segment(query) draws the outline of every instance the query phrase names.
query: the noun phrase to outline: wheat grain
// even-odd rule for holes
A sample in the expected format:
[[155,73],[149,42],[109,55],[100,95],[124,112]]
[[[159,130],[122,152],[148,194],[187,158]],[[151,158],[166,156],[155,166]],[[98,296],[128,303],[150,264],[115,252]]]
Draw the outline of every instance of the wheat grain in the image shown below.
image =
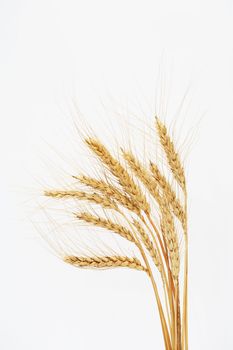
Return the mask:
[[181,163],[180,158],[178,154],[175,149],[174,143],[173,142],[168,134],[166,126],[157,118],[156,119],[156,126],[160,141],[161,144],[166,155],[168,163],[173,174],[175,178],[183,190],[185,190],[186,183],[185,182],[185,176],[183,167]]
[[100,158],[103,163],[117,179],[119,183],[125,191],[127,193],[128,193],[138,208],[145,211],[150,211],[149,205],[145,197],[140,189],[136,184],[125,168],[121,164],[118,160],[115,159],[107,149],[99,140],[91,138],[84,140],[91,150]]
[[92,257],[65,256],[64,259],[65,262],[77,267],[86,268],[91,268],[89,269],[97,268],[101,269],[110,268],[125,267],[138,270],[141,271],[147,271],[145,267],[141,264],[140,260],[136,258],[132,258],[125,256],[121,256],[116,255],[112,256],[108,256]]
[[114,232],[118,234],[122,237],[132,242],[135,242],[135,239],[133,233],[129,230],[123,226],[119,224],[113,222],[109,219],[104,219],[90,214],[86,212],[82,212],[82,213],[75,214],[75,217],[81,220],[98,227],[104,228],[107,230]]

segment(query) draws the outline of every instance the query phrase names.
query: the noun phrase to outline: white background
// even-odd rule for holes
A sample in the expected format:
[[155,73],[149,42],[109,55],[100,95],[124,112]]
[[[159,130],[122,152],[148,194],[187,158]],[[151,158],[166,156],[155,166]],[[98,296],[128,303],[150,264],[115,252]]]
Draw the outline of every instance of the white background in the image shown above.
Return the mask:
[[[162,349],[162,341],[151,286],[143,274],[123,270],[101,272],[77,270],[61,262],[48,251],[39,237],[35,223],[35,216],[41,188],[51,180],[67,181],[68,166],[77,170],[82,158],[73,128],[74,111],[73,99],[81,110],[85,123],[110,139],[108,132],[116,129],[131,109],[137,116],[130,118],[129,128],[140,120],[140,126],[153,120],[155,108],[155,91],[163,91],[161,81],[166,82],[160,108],[170,103],[169,112],[165,117],[169,125],[173,124],[176,108],[187,90],[188,96],[182,117],[177,116],[181,134],[184,138],[188,129],[196,134],[187,155],[190,220],[190,349],[233,349],[232,322],[232,220],[233,176],[232,158],[233,140],[233,39],[233,6],[231,0],[159,1],[102,1],[56,0],[26,1],[0,0],[0,152],[1,176],[0,297],[0,346],[1,350],[128,349]],[[64,173],[55,173],[60,159],[64,161]]]

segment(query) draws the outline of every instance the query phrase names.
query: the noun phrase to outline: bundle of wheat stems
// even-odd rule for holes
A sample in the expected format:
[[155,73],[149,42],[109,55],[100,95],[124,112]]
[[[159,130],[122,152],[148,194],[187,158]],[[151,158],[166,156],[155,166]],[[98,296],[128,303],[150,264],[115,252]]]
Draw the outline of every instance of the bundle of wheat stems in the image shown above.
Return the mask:
[[[148,166],[143,165],[132,151],[121,149],[122,161],[114,157],[98,138],[85,136],[85,143],[98,160],[108,174],[108,178],[98,179],[86,175],[74,176],[86,190],[46,190],[43,194],[57,199],[72,198],[89,203],[90,209],[93,204],[101,207],[106,214],[105,218],[98,215],[94,215],[89,211],[82,211],[74,213],[75,219],[79,220],[93,226],[102,228],[117,234],[134,245],[140,255],[140,258],[112,254],[104,255],[66,255],[62,257],[64,261],[76,267],[101,269],[108,268],[125,267],[145,272],[151,281],[155,296],[161,324],[165,350],[188,350],[188,317],[187,313],[188,265],[187,203],[187,194],[184,170],[180,157],[169,134],[165,125],[156,116],[155,127],[164,158],[162,162],[166,164],[171,176],[166,175],[161,170],[161,165],[148,160]],[[109,218],[109,211],[116,213],[124,220],[125,226],[120,223],[114,215],[115,221]],[[177,230],[182,231],[182,238],[185,246],[182,250]],[[156,269],[156,276],[161,278],[163,289],[159,290],[155,274]],[[181,266],[183,271],[183,285],[180,289],[180,274]],[[152,200],[155,205],[152,210]]]

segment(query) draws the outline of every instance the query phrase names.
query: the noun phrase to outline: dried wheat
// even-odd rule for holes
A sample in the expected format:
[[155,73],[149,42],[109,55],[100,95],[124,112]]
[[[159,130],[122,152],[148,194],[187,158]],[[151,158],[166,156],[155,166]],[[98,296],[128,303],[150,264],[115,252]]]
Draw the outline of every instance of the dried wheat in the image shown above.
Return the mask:
[[150,168],[153,175],[157,183],[161,188],[163,192],[163,194],[167,199],[173,211],[174,215],[178,218],[182,225],[184,229],[185,232],[186,230],[186,214],[184,210],[182,205],[178,199],[174,191],[164,175],[163,176],[158,167],[155,163],[150,162]]
[[114,186],[109,184],[102,180],[98,180],[84,175],[79,175],[81,176],[74,176],[74,178],[78,179],[81,183],[96,190],[100,192],[105,196],[108,196],[115,200],[118,204],[124,207],[129,210],[135,212],[136,214],[140,214],[138,208],[129,196],[123,193],[119,189]]
[[75,214],[75,217],[85,222],[93,225],[99,227],[104,228],[107,230],[114,232],[118,234],[122,237],[132,242],[135,242],[135,239],[133,233],[129,230],[123,226],[119,224],[113,222],[109,219],[104,219],[90,214],[86,212],[82,212],[82,213]]
[[109,256],[91,257],[65,256],[64,259],[65,262],[77,267],[85,268],[89,268],[91,269],[96,268],[103,269],[110,268],[125,267],[138,270],[141,271],[147,271],[145,267],[141,264],[140,260],[136,258],[132,258],[125,256],[119,256],[115,255],[117,256]]
[[113,209],[117,210],[117,206],[116,203],[106,196],[100,196],[99,194],[95,193],[88,193],[80,191],[72,190],[53,190],[49,191],[45,191],[43,195],[56,198],[64,198],[69,197],[80,200],[85,200],[93,203],[98,204],[107,209]]
[[135,220],[134,219],[133,223],[137,230],[143,243],[150,254],[155,264],[159,270],[160,272],[161,270],[161,262],[157,251],[153,243],[150,239],[150,238],[139,221]]
[[[166,177],[161,172],[158,165],[151,162],[149,167],[143,165],[131,151],[126,151],[121,149],[125,164],[113,157],[106,147],[96,138],[89,137],[84,140],[89,148],[99,159],[103,168],[109,171],[108,177],[99,180],[85,175],[74,176],[81,184],[86,186],[87,192],[76,190],[51,190],[43,192],[47,196],[57,198],[71,198],[97,204],[104,209],[112,209],[118,214],[111,220],[108,214],[105,219],[87,212],[79,212],[74,214],[76,218],[90,225],[110,231],[131,242],[136,246],[140,255],[142,263],[138,258],[115,254],[109,251],[102,257],[102,251],[92,256],[82,256],[68,255],[64,257],[64,261],[72,265],[83,268],[96,268],[103,269],[107,268],[126,267],[147,272],[152,284],[159,312],[166,350],[188,350],[188,336],[187,307],[188,263],[187,205],[187,196],[184,169],[173,142],[167,131],[166,127],[157,117],[156,126],[161,146],[166,155],[167,163],[171,171],[172,179],[176,181],[183,190],[184,206]],[[184,280],[182,326],[181,323],[180,311],[179,280],[181,255],[175,223],[175,217],[179,219],[184,229],[185,237]],[[153,262],[161,273],[162,283],[164,290],[165,302],[162,301],[151,265]],[[148,198],[155,199],[157,206],[153,207],[157,209],[157,213],[151,213],[150,205],[144,192],[147,192]],[[154,214],[160,219],[159,226],[153,221]],[[124,226],[118,221],[120,214],[127,226]],[[163,304],[165,304],[167,314],[165,317]]]
[[156,123],[157,131],[159,136],[160,142],[166,155],[168,163],[173,174],[175,178],[183,190],[185,190],[185,176],[183,167],[181,163],[180,158],[178,154],[175,149],[174,143],[173,142],[168,134],[166,126],[157,118],[156,119]]
[[140,162],[133,154],[133,153],[129,151],[127,152],[123,150],[122,149],[122,153],[124,158],[127,162],[131,169],[134,173],[140,180],[159,204],[161,199],[158,191],[158,187],[156,182],[152,175],[149,172]]
[[103,163],[117,179],[119,183],[122,187],[126,193],[128,193],[138,208],[147,211],[151,210],[150,209],[149,205],[145,197],[140,189],[134,181],[127,171],[121,164],[118,160],[115,159],[107,149],[98,139],[89,138],[85,140],[90,149],[100,158]]
[[167,248],[169,253],[171,264],[171,270],[174,278],[176,281],[179,275],[180,265],[179,243],[178,240],[178,236],[175,228],[174,221],[172,214],[168,208],[168,203],[165,197],[163,200],[161,207],[161,216],[160,225],[162,233],[165,239]]

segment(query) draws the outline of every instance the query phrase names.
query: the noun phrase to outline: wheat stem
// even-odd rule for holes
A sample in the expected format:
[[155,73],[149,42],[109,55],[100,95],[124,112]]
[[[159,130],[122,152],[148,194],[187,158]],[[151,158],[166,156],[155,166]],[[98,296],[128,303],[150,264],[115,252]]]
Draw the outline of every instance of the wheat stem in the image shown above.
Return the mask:
[[177,336],[178,350],[181,350],[181,323],[180,306],[180,295],[179,284],[179,280],[177,280],[177,300],[176,298],[177,304]]
[[[186,220],[186,231],[184,236],[185,240],[185,247],[184,268],[184,276],[183,297],[183,307],[182,326],[182,349],[184,350],[188,350],[188,241],[187,222],[187,218]],[[187,217],[187,191],[185,188],[185,205],[186,219]]]
[[[153,274],[148,260],[141,243],[139,239],[137,241],[137,245],[139,249],[146,266],[148,271],[148,274],[150,278],[154,292],[158,308],[161,321],[162,328],[166,350],[172,350],[171,345],[170,337],[169,334],[166,321],[163,310],[157,286],[155,282]],[[131,227],[133,231],[134,229],[131,223],[128,218],[127,218],[123,212],[119,211]]]
[[[175,313],[174,309],[173,296],[174,286],[169,263],[166,243],[164,241],[164,254],[163,254],[165,261],[168,273],[168,280],[167,280],[163,265],[163,275],[165,275],[165,280],[164,278],[166,289],[164,286],[165,290],[164,292],[165,294],[165,298],[167,298],[168,297],[170,309],[172,324],[174,324],[175,318]],[[158,238],[160,236],[159,232],[152,219],[150,215],[148,215],[148,219],[155,232]],[[171,329],[171,333],[172,339],[173,341],[174,335],[174,331],[175,330]],[[153,234],[152,232],[152,236],[154,236]],[[148,228],[149,230],[151,229],[149,228]]]

